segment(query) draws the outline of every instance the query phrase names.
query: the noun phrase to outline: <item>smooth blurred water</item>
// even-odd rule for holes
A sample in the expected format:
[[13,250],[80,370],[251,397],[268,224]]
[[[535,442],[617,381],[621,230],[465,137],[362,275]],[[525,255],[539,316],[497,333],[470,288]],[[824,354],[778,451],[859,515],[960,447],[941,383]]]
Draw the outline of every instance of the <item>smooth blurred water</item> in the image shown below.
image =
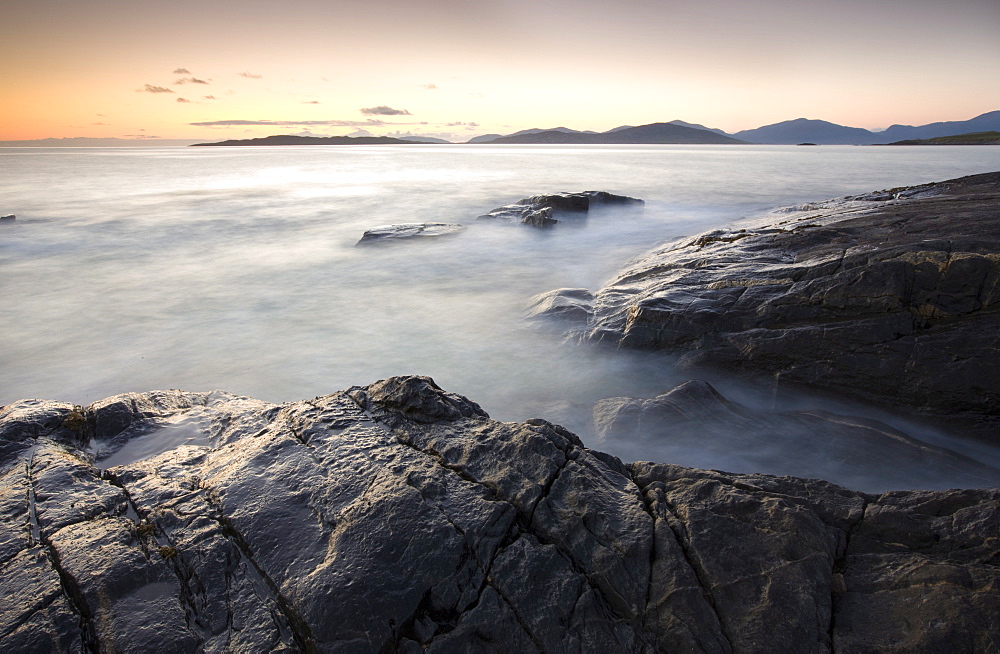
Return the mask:
[[[0,149],[0,214],[16,213],[17,221],[0,226],[0,404],[30,396],[86,403],[120,392],[158,388],[221,389],[278,402],[311,397],[396,374],[430,374],[443,388],[471,396],[497,419],[549,418],[586,433],[592,401],[608,396],[657,394],[681,380],[666,359],[650,354],[564,346],[552,333],[529,330],[520,319],[525,301],[534,294],[559,287],[597,287],[630,258],[667,240],[714,227],[777,206],[951,178],[1000,168],[1000,147],[597,146],[411,146],[363,147],[79,149]],[[644,198],[645,209],[608,209],[577,225],[561,224],[550,230],[474,223],[476,215],[534,193],[603,190]],[[402,222],[458,222],[470,226],[463,234],[431,243],[400,243],[393,247],[354,248],[366,228]]]

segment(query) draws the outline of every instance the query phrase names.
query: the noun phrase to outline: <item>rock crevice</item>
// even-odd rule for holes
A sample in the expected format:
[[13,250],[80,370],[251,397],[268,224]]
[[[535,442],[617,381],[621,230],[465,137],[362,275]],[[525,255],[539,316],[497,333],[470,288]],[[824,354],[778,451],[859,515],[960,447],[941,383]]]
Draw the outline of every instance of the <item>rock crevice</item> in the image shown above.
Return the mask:
[[[132,397],[115,438],[156,439],[158,425],[196,412],[203,445],[184,445],[101,473],[77,437],[59,431],[70,406],[39,403],[0,410],[5,459],[0,505],[13,519],[0,528],[0,583],[22,594],[44,582],[30,560],[48,546],[53,556],[43,601],[0,607],[0,646],[7,651],[41,651],[40,642],[65,649],[137,651],[155,642],[170,651],[284,650],[330,652],[364,649],[444,652],[461,650],[766,652],[879,650],[904,642],[909,651],[938,651],[947,638],[975,650],[995,647],[995,636],[975,627],[999,620],[1000,496],[996,490],[891,492],[874,497],[815,480],[721,473],[653,463],[628,464],[587,448],[572,433],[548,422],[495,423],[472,401],[440,389],[430,378],[403,377],[280,407],[220,393],[186,408],[154,395]],[[35,491],[39,543],[31,537],[32,487]],[[92,416],[114,403],[88,408]]]

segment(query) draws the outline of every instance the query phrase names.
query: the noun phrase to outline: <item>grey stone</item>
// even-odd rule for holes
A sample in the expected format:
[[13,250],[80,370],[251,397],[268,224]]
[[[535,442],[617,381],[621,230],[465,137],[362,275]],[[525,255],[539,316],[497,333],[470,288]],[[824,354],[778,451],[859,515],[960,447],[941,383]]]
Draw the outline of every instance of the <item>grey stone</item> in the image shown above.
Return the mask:
[[540,195],[524,198],[514,203],[500,207],[478,217],[478,221],[521,224],[542,228],[554,226],[561,219],[584,214],[594,207],[612,205],[643,205],[644,200],[599,191],[583,192]]
[[382,244],[414,239],[421,240],[443,237],[455,234],[463,230],[464,226],[459,224],[443,223],[405,223],[399,224],[385,225],[366,230],[356,245],[367,245]]
[[[916,491],[869,495],[817,480],[706,471],[648,462],[628,464],[586,448],[575,435],[545,420],[496,423],[473,401],[441,389],[428,377],[398,377],[308,400],[278,405],[225,394],[150,393],[121,395],[85,408],[55,403],[19,403],[0,411],[0,434],[19,447],[5,448],[0,484],[0,648],[4,651],[318,651],[636,651],[748,652],[996,649],[1000,490]],[[187,418],[203,437],[106,470],[64,420],[73,412],[104,435],[132,434],[123,448],[160,437],[163,426]]]

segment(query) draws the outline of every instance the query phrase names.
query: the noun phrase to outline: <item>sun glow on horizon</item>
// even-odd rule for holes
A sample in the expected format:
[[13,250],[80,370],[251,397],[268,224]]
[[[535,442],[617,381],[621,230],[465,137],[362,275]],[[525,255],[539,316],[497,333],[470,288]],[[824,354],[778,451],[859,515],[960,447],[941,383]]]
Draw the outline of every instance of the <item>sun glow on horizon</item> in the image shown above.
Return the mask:
[[[963,0],[961,7],[893,0],[874,6],[854,0],[833,7],[776,0],[755,5],[752,12],[734,0],[710,0],[696,7],[629,0],[614,7],[594,0],[461,5],[445,0],[415,5],[391,0],[339,3],[335,8],[312,0],[294,0],[289,5],[213,3],[209,8],[184,0],[168,8],[129,5],[122,0],[109,0],[97,9],[43,0],[14,7],[0,52],[0,70],[11,93],[0,108],[0,140],[72,137],[222,140],[291,132],[322,135],[371,134],[423,134],[460,142],[480,134],[560,126],[593,131],[679,119],[733,132],[803,116],[856,127],[883,128],[894,122],[912,124],[965,119],[1000,108],[1000,86],[989,82],[1000,63],[1000,6],[988,0]],[[364,113],[382,107],[399,113]]]

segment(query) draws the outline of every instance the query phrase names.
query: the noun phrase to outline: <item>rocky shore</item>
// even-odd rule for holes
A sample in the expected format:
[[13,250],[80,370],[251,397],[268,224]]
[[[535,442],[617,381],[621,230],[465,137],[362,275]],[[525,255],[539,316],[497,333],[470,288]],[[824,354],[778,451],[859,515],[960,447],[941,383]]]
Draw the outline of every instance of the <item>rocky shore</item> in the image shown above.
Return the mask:
[[276,405],[223,393],[158,392],[115,396],[84,408],[58,402],[22,401],[0,410],[0,577],[5,594],[0,607],[0,650],[14,652],[433,651],[663,651],[726,652],[991,651],[1000,647],[1000,490],[904,491],[871,495],[815,480],[706,471],[653,463],[627,463],[585,447],[574,434],[541,419],[512,424],[492,421],[478,405],[421,377],[398,377],[305,401]]
[[[1000,650],[1000,469],[919,440],[876,420],[813,410],[772,412],[730,401],[706,382],[690,381],[653,398],[606,397],[593,408],[598,439],[689,444],[721,450],[781,448],[797,475],[737,474],[619,458],[586,446],[571,431],[542,419],[498,423],[471,399],[443,390],[428,378],[408,375],[281,406],[224,392],[159,391],[118,395],[84,407],[57,401],[22,400],[0,410],[0,652],[455,652],[982,652]],[[800,384],[944,420],[958,434],[1000,439],[1000,172],[794,207],[734,227],[680,240],[638,259],[601,290],[561,289],[535,297],[528,315],[584,341],[675,352],[687,369],[724,369],[780,387]],[[905,469],[946,471],[966,489],[864,492],[805,477],[836,468],[846,479],[873,461],[900,469],[886,484],[907,483]],[[635,203],[633,199],[591,192],[526,198],[483,219],[543,226],[603,203]],[[371,240],[438,236],[454,225],[388,225]]]
[[662,350],[681,354],[681,366],[693,370],[706,368],[766,379],[766,383],[800,385],[922,414],[958,434],[975,436],[1000,444],[1000,242],[1000,173],[987,173],[939,183],[890,190],[787,208],[741,225],[680,240],[636,260],[600,290],[561,289],[537,297],[529,314],[536,318],[554,317],[584,340],[610,342],[623,347]]

